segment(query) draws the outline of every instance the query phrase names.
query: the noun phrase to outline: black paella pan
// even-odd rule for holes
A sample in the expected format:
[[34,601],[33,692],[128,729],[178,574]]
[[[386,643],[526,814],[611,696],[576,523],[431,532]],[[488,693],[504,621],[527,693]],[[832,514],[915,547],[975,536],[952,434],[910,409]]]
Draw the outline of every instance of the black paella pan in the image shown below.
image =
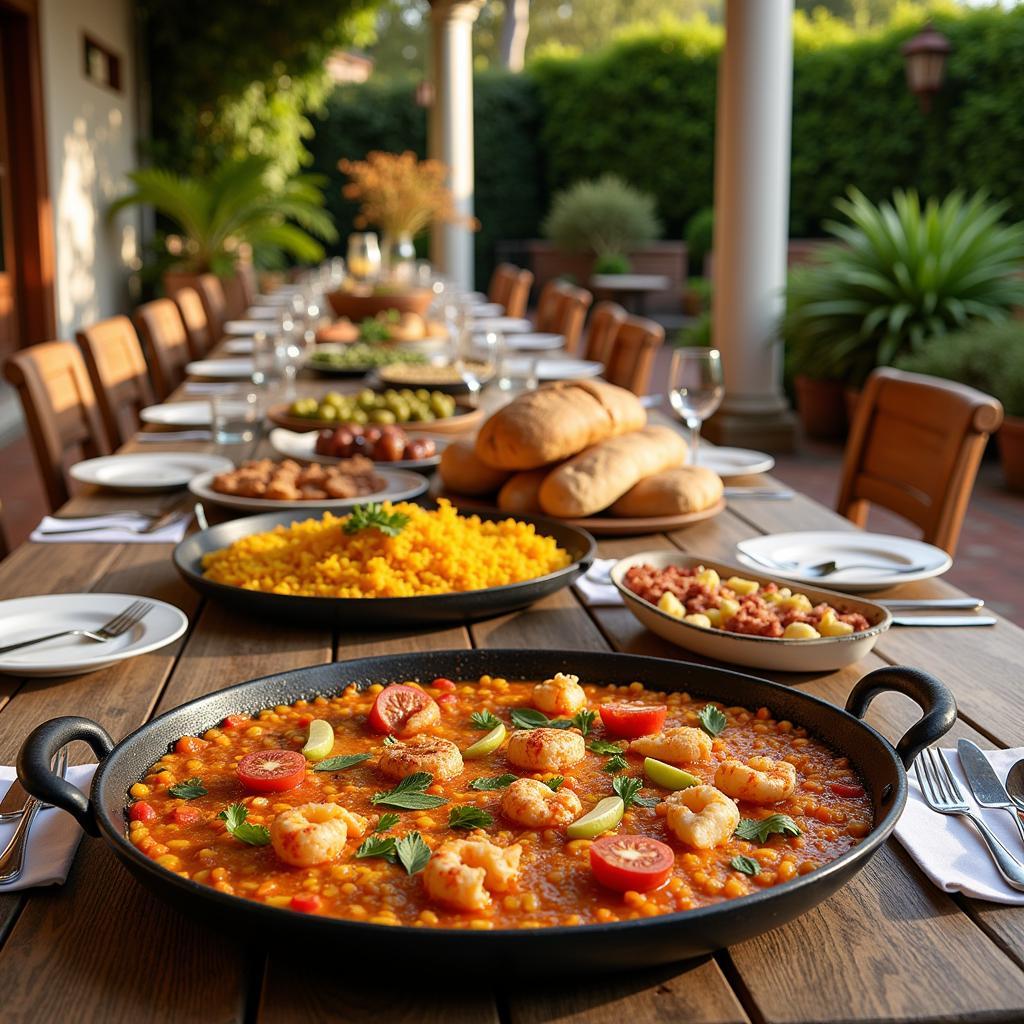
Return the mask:
[[[26,739],[18,758],[18,775],[28,792],[73,814],[87,832],[104,840],[142,883],[187,912],[242,933],[272,935],[306,944],[329,942],[331,951],[359,951],[365,962],[418,963],[427,968],[459,964],[462,970],[509,970],[523,974],[626,968],[672,962],[728,946],[785,923],[819,904],[860,871],[891,833],[907,799],[907,769],[922,748],[943,736],[955,722],[957,708],[949,691],[933,677],[913,668],[887,667],[870,672],[855,685],[844,710],[794,689],[742,674],[695,664],[623,654],[505,650],[446,651],[367,658],[315,667],[235,685],[169,711],[115,744],[99,724],[80,717],[58,718],[37,727]],[[775,716],[799,724],[851,761],[865,783],[874,807],[875,828],[857,847],[815,871],[750,895],[680,913],[604,924],[521,930],[472,931],[386,926],[301,913],[224,894],[162,868],[131,845],[126,838],[126,792],[180,736],[201,733],[229,715],[343,690],[347,685],[436,678],[475,679],[486,673],[527,680],[547,677],[569,670],[589,682],[623,684],[639,679],[651,687],[748,707],[768,706]],[[922,708],[923,717],[894,746],[861,719],[874,697],[885,691],[903,692]],[[88,798],[50,770],[51,757],[62,746],[77,739],[89,743],[100,761]]]

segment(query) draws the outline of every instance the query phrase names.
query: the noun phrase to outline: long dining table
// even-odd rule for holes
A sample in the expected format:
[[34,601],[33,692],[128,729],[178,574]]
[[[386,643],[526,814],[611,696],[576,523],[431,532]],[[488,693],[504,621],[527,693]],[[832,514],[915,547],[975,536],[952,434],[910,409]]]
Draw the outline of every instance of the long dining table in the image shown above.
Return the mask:
[[[526,1024],[545,1022],[793,1022],[1021,1021],[1024,1017],[1024,910],[941,892],[892,838],[844,889],[794,921],[713,955],[661,968],[535,982],[507,975],[499,962],[486,975],[466,976],[457,963],[431,981],[405,981],[401,963],[378,965],[382,975],[369,977],[355,948],[282,948],[268,934],[235,939],[159,900],[134,880],[102,841],[83,838],[65,885],[0,895],[0,1019],[5,1021],[148,1022],[226,1021],[306,1024],[310,1021]],[[649,632],[622,606],[589,606],[570,588],[514,614],[442,628],[359,632],[255,620],[197,595],[174,571],[170,544],[25,543],[0,564],[0,594],[5,598],[60,592],[114,592],[153,596],[178,606],[190,617],[189,631],[171,646],[81,677],[55,679],[0,677],[0,761],[12,765],[24,736],[37,724],[59,715],[86,714],[119,740],[151,718],[184,702],[239,681],[360,656],[439,649],[522,648],[629,652],[679,660],[698,660]],[[1024,746],[1020,685],[1024,631],[1002,619],[992,629],[892,628],[863,661],[842,671],[802,675],[756,672],[842,706],[856,679],[879,666],[907,664],[935,674],[956,695],[960,718],[945,743],[967,736],[986,748]],[[737,498],[717,517],[669,534],[600,539],[598,555],[609,559],[659,547],[729,563],[738,540],[792,529],[854,529],[845,519],[800,493],[789,501]],[[867,720],[893,741],[919,716],[910,699],[890,693],[873,702]],[[60,514],[79,515],[126,506],[125,495],[88,491],[76,495]],[[939,579],[899,587],[899,597],[949,597],[961,592]],[[85,746],[75,744],[72,761],[93,759]],[[326,390],[332,383],[303,381],[306,393]],[[167,501],[131,495],[132,507]],[[213,444],[192,444],[181,449],[214,451]],[[148,445],[145,451],[172,450],[172,445]]]

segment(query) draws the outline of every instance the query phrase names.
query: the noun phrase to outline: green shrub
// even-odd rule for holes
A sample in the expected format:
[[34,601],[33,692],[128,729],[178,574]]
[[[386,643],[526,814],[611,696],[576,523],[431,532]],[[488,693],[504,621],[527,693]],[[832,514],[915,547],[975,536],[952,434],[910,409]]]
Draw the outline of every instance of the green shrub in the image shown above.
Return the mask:
[[611,260],[613,265],[620,265],[624,257],[639,245],[657,238],[660,232],[660,225],[655,214],[653,198],[634,188],[613,174],[606,174],[594,180],[580,181],[554,197],[551,210],[543,224],[543,233],[564,251],[593,253],[603,264]]
[[1024,324],[1017,319],[997,324],[981,324],[967,331],[951,333],[935,341],[920,352],[903,356],[897,362],[898,368],[964,383],[994,396],[1002,403],[1007,415],[1024,418]]
[[922,205],[916,193],[897,192],[892,200],[875,207],[861,192],[850,189],[850,198],[835,202],[850,223],[829,222],[828,228],[841,244],[824,248],[817,263],[796,269],[790,275],[782,327],[790,371],[860,385],[876,366],[890,365],[904,353],[921,351],[932,339],[978,320],[1004,320],[1011,308],[1024,302],[1024,281],[1018,275],[1024,255],[1024,224],[1004,225],[998,221],[1007,206],[988,202],[980,192],[966,201],[958,192]]
[[692,323],[680,328],[673,340],[674,345],[680,347],[712,347],[712,320],[710,312],[704,312]]
[[628,274],[631,269],[631,263],[625,255],[607,254],[596,258],[593,267],[594,274]]
[[714,213],[713,208],[707,207],[694,214],[687,222],[684,233],[684,240],[686,244],[689,269],[691,274],[700,276],[704,274],[706,258],[712,249],[713,241]]

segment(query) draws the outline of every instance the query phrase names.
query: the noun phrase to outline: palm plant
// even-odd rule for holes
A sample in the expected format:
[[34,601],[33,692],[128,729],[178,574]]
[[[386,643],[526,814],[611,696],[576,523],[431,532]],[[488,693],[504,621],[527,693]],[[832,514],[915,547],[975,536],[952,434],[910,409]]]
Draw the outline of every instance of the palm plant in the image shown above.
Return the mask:
[[281,266],[288,255],[299,262],[312,263],[323,259],[324,249],[318,240],[334,241],[338,234],[324,207],[322,187],[327,179],[317,175],[297,175],[278,182],[272,176],[268,159],[253,156],[222,164],[206,178],[184,176],[159,168],[144,168],[128,175],[136,189],[116,201],[107,212],[110,218],[127,205],[149,204],[180,233],[164,240],[179,270],[230,274],[243,247],[251,248],[253,262],[264,269]]
[[1007,204],[989,202],[981,192],[968,199],[956,191],[940,202],[930,198],[923,206],[915,191],[897,191],[890,200],[874,206],[861,192],[851,188],[849,198],[836,201],[850,223],[828,222],[825,228],[842,243],[823,249],[817,263],[791,271],[787,289],[787,306],[781,327],[790,371],[813,377],[839,380],[858,387],[875,367],[892,364],[900,355],[919,351],[932,339],[977,321],[997,322],[1006,318],[1013,307],[1024,304],[1024,280],[1019,275],[1024,257],[1024,225],[999,223]]

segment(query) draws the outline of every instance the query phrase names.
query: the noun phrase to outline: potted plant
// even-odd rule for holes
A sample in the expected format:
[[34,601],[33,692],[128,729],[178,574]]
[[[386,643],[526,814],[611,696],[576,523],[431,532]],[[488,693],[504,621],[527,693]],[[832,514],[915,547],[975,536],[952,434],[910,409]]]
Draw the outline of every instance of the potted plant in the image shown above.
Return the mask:
[[711,300],[711,283],[709,279],[704,277],[691,277],[687,280],[683,298],[683,310],[686,315],[694,317],[702,316],[710,310]]
[[690,273],[696,276],[708,277],[710,268],[708,262],[713,246],[714,211],[710,206],[697,211],[687,222],[684,231],[684,237],[687,248]]
[[[794,379],[798,408],[809,435],[833,434],[837,427],[838,389],[857,392],[873,368],[892,364],[903,355],[922,351],[938,337],[976,322],[1006,319],[1011,309],[1024,303],[1024,280],[1018,275],[1024,255],[1024,225],[1000,223],[1006,204],[989,202],[980,192],[968,199],[959,192],[922,204],[915,192],[895,192],[893,199],[877,206],[855,189],[836,203],[849,222],[825,224],[836,242],[820,250],[817,262],[791,270],[781,331],[786,347],[787,369]],[[811,414],[812,407],[834,414],[816,421]]]
[[1011,490],[1024,492],[1024,324],[1018,319],[999,323],[980,324],[966,331],[950,333],[917,353],[904,355],[896,362],[899,368],[961,382],[988,393],[1000,401],[1004,409],[1004,421],[996,436],[1005,480]]

